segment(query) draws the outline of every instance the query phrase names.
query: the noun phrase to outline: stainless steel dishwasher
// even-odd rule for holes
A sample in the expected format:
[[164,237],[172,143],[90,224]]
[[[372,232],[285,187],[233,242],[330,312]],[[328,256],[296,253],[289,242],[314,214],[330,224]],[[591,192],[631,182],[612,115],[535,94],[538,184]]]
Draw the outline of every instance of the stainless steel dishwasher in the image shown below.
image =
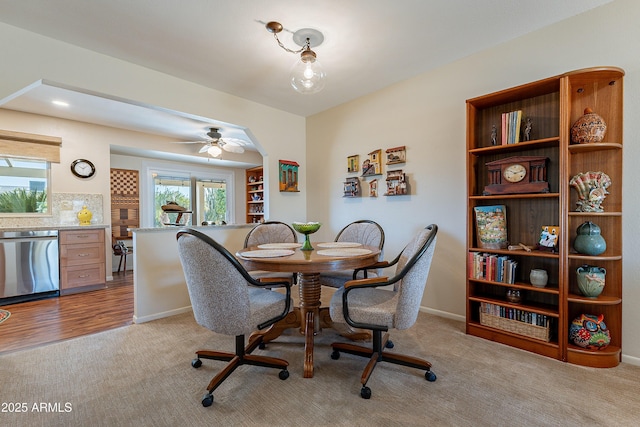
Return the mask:
[[50,296],[59,295],[59,257],[58,230],[40,230],[38,231],[0,231],[0,305],[40,298]]

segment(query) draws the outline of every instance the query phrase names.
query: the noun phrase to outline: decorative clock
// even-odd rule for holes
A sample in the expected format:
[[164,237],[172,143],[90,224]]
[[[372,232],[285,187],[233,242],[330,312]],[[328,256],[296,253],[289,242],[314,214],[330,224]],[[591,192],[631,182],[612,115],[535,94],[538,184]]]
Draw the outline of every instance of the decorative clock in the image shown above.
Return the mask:
[[95,174],[96,170],[94,165],[91,161],[84,159],[75,159],[71,164],[70,168],[72,173],[76,176],[80,178],[90,178]]
[[511,194],[528,193],[549,193],[549,184],[547,181],[547,166],[548,158],[544,156],[515,156],[486,163],[488,176],[488,185],[484,187],[483,195]]

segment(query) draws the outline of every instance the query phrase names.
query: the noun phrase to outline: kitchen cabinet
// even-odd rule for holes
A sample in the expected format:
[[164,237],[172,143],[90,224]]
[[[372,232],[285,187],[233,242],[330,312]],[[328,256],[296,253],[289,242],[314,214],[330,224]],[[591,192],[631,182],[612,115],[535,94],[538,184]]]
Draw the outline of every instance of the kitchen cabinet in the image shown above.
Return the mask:
[[60,295],[104,287],[106,283],[105,262],[105,230],[96,228],[83,230],[61,230],[59,234],[60,264]]

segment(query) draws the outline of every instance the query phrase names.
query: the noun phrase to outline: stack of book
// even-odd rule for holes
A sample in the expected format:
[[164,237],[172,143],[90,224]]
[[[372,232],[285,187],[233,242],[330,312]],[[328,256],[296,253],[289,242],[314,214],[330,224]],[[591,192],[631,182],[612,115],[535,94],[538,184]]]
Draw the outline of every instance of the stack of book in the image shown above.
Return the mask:
[[472,251],[469,255],[468,261],[469,265],[469,277],[473,279],[481,279],[510,284],[515,283],[517,261],[511,259],[505,255],[500,256],[495,254],[491,254]]
[[482,302],[479,308],[480,322],[482,325],[503,330],[514,333],[549,342],[550,340],[551,323],[552,319],[545,315],[495,304]]
[[501,137],[501,144],[503,145],[514,144],[520,142],[520,132],[522,117],[522,110],[517,110],[512,112],[502,113],[502,124],[501,128],[502,132]]
[[549,326],[550,321],[548,316],[524,310],[501,306],[501,305],[482,302],[481,305],[481,312],[494,316],[522,322],[537,326],[545,327]]

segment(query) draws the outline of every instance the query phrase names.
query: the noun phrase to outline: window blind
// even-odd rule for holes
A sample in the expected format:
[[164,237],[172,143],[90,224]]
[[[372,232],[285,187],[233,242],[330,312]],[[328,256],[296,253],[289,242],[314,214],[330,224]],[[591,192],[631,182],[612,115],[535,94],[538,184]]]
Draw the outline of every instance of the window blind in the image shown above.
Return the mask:
[[41,159],[55,163],[60,163],[60,149],[62,142],[61,137],[56,137],[33,134],[0,130],[0,155],[7,156],[22,157],[36,159]]

